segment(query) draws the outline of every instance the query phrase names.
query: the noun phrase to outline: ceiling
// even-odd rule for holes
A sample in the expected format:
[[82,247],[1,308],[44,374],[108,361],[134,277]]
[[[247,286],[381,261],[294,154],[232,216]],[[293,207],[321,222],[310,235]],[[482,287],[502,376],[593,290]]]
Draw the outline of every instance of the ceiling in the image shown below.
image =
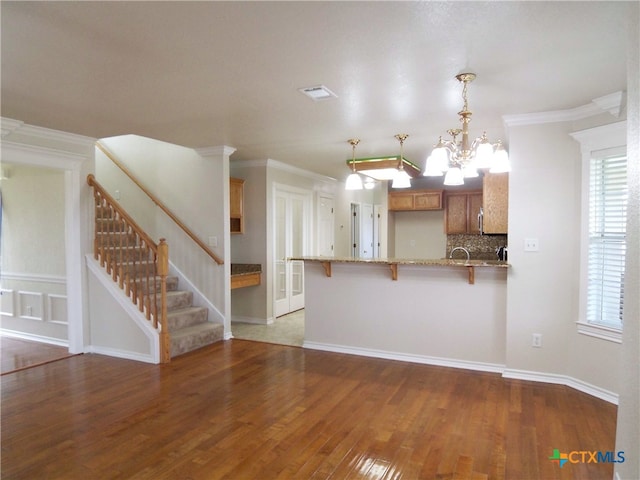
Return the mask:
[[[474,113],[470,131],[475,136],[486,130],[491,140],[505,137],[502,115],[568,109],[588,104],[592,99],[626,89],[626,25],[629,5],[621,2],[134,2],[1,2],[1,115],[30,124],[100,138],[124,134],[136,134],[190,147],[228,145],[237,148],[231,162],[270,158],[342,180],[349,174],[344,161],[352,155],[348,138],[360,138],[357,157],[397,154],[400,148],[394,134],[408,133],[404,156],[421,166],[439,136],[459,125],[457,113],[462,107],[461,88],[454,75],[468,70],[478,77],[469,87],[469,107]],[[321,84],[329,88],[338,98],[321,101],[310,100],[297,89]]]

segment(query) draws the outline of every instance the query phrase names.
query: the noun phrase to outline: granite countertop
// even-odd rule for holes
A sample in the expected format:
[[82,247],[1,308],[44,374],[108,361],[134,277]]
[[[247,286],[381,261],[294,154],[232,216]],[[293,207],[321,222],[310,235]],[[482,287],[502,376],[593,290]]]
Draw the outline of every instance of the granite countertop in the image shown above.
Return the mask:
[[261,264],[251,264],[231,263],[231,275],[236,276],[253,274],[262,272]]
[[440,266],[490,267],[500,267],[505,268],[510,266],[508,262],[496,260],[475,260],[440,258],[442,259],[415,259],[393,258],[373,258],[369,259],[365,258],[345,257],[324,257],[305,256],[289,258],[289,260],[320,262],[351,263],[376,264],[391,265],[389,264],[403,265]]

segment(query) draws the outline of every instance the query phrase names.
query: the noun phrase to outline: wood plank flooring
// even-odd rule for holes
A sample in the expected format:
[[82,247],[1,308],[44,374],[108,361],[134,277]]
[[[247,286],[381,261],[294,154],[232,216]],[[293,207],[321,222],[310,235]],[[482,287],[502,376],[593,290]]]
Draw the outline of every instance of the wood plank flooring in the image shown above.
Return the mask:
[[66,358],[72,355],[68,353],[68,348],[54,345],[5,336],[0,336],[1,356],[1,364],[0,371],[2,375],[19,370]]
[[568,464],[561,468],[549,460],[555,447],[562,451],[585,450],[613,451],[617,407],[566,387],[503,379],[498,375],[307,350],[300,348],[232,339],[195,351],[161,366],[87,354],[2,376],[2,446],[1,473],[3,479],[349,479],[355,478],[378,479],[611,479],[612,464]]

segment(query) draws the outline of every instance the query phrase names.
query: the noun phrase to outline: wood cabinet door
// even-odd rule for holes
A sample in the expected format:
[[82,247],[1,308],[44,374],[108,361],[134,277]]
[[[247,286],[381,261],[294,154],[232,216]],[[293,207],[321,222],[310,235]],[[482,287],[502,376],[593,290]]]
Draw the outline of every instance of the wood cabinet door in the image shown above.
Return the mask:
[[393,192],[389,194],[389,203],[388,210],[414,210],[414,196],[412,193],[398,192]]
[[236,218],[240,218],[243,213],[243,186],[244,182],[243,180],[231,178],[230,181],[230,216]]
[[468,216],[467,233],[472,234],[480,234],[479,223],[478,219],[483,202],[483,195],[481,191],[476,193],[470,193],[468,196]]
[[446,194],[445,221],[445,233],[450,234],[463,234],[467,233],[467,193],[452,193],[454,192]]
[[434,191],[435,192],[416,193],[414,197],[414,210],[438,210],[442,209],[442,192]]
[[488,173],[484,175],[483,184],[483,201],[484,223],[484,233],[503,234],[508,234],[508,173],[492,174]]
[[244,180],[232,178],[230,178],[230,225],[231,233],[244,233],[243,204],[243,198]]

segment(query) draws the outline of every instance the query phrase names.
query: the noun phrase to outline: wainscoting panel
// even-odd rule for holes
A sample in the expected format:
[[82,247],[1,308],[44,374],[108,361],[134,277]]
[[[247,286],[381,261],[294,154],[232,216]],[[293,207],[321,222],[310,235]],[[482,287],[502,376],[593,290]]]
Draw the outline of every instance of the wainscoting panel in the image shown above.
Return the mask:
[[14,296],[14,290],[10,289],[0,289],[0,314],[8,316],[15,316],[15,312],[14,303],[15,305]]
[[19,317],[23,319],[35,320],[40,321],[44,321],[44,294],[40,292],[22,291],[17,291],[18,295]]
[[48,321],[53,323],[68,325],[67,304],[67,298],[65,295],[51,294],[46,295],[47,305]]

